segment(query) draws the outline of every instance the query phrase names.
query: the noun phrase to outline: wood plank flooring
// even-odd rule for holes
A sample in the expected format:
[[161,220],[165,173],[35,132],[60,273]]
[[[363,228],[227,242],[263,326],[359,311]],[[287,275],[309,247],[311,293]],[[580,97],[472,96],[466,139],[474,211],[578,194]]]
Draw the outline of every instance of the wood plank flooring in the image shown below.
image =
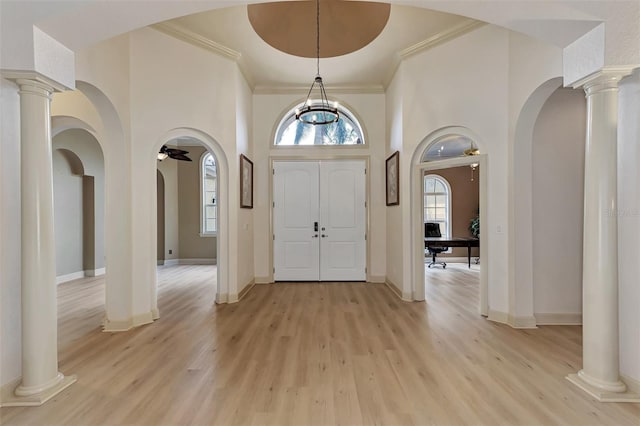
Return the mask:
[[357,283],[294,283],[256,286],[239,304],[214,305],[215,266],[177,266],[160,268],[159,308],[162,317],[154,323],[122,334],[100,332],[102,280],[80,281],[60,286],[60,371],[78,375],[78,382],[40,408],[1,408],[0,413],[2,425],[348,425],[371,424],[398,425],[640,425],[640,404],[599,404],[563,378],[581,366],[581,327],[556,326],[522,331],[485,320],[477,314],[478,270],[450,264],[446,270],[426,269],[428,303],[400,302],[385,285]]

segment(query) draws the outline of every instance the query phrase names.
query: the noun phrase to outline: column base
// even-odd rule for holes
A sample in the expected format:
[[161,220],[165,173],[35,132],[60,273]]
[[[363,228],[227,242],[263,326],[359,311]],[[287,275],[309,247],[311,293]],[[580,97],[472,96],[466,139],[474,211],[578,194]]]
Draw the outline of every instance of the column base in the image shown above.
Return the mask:
[[72,384],[76,382],[77,378],[74,374],[69,376],[65,376],[53,386],[39,393],[25,396],[18,396],[13,392],[7,392],[6,394],[0,395],[0,407],[31,406],[40,406],[61,392]]
[[640,402],[640,395],[633,393],[628,390],[620,392],[615,392],[604,390],[593,385],[584,380],[579,374],[570,374],[565,378],[596,399],[600,402],[633,402],[637,403]]

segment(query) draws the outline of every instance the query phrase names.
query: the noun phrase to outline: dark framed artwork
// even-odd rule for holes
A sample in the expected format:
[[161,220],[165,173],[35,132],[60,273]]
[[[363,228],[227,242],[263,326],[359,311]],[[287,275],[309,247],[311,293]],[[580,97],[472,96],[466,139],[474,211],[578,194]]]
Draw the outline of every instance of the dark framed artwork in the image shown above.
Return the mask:
[[241,153],[240,158],[240,207],[252,209],[253,207],[253,162],[243,155]]
[[386,160],[386,206],[399,205],[399,152],[397,151]]

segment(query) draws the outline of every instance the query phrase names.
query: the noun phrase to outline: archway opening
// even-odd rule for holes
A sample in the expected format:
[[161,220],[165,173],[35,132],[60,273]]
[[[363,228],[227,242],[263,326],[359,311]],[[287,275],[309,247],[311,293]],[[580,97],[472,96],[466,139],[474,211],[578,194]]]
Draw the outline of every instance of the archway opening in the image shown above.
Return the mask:
[[[414,288],[414,300],[425,300],[430,290],[450,291],[457,284],[469,287],[462,292],[474,295],[468,301],[471,311],[486,315],[488,311],[487,294],[487,268],[482,266],[481,252],[485,263],[488,259],[487,246],[480,237],[486,209],[486,154],[481,154],[477,136],[468,129],[461,127],[447,127],[432,133],[421,142],[414,153],[411,172],[412,192],[411,198]],[[441,291],[438,297],[445,294]]]
[[156,179],[157,243],[156,248],[158,263],[158,292],[163,292],[172,284],[165,279],[168,273],[182,273],[194,274],[206,283],[206,293],[211,295],[212,300],[225,301],[219,285],[221,268],[219,264],[221,249],[220,241],[225,228],[221,226],[219,213],[221,207],[226,208],[220,196],[219,165],[218,157],[208,143],[193,132],[181,132],[175,130],[175,134],[165,140],[158,152],[163,151],[169,156],[156,156]]
[[104,158],[100,145],[94,136],[86,130],[77,128],[71,128],[56,133],[52,140],[52,154],[54,197],[54,227],[56,251],[56,279],[61,300],[65,300],[65,294],[92,294],[89,308],[83,304],[77,312],[73,312],[80,304],[63,303],[58,311],[66,317],[81,318],[70,325],[63,321],[59,326],[68,328],[60,333],[63,345],[100,326],[104,313],[105,238],[105,173]]

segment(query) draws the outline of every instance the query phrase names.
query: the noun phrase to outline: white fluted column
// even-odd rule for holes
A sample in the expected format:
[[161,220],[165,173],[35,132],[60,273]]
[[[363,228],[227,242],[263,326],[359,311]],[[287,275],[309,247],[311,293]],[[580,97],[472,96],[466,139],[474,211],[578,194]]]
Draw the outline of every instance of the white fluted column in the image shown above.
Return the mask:
[[618,83],[624,75],[603,73],[583,84],[587,99],[587,128],[585,162],[583,256],[583,369],[568,379],[602,401],[624,400],[626,387],[620,379],[619,367],[618,278],[617,197],[617,142],[618,120]]
[[22,381],[15,391],[16,397],[23,397],[29,405],[42,403],[75,381],[75,376],[66,378],[58,372],[56,276],[53,207],[52,155],[50,119],[50,102],[53,89],[48,85],[38,81],[19,79],[21,134],[21,177],[22,289]]

